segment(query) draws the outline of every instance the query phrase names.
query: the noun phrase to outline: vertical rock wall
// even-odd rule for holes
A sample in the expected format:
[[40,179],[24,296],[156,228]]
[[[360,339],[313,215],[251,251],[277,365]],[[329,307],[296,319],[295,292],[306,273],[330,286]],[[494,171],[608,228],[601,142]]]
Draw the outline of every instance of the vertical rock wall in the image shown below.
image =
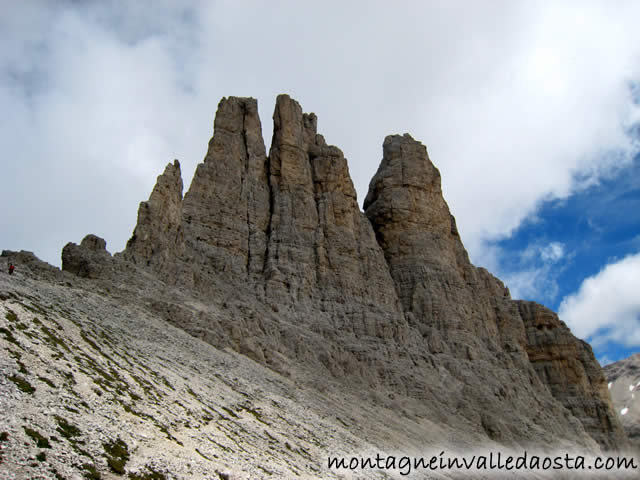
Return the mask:
[[[441,190],[440,174],[428,157],[425,146],[406,135],[385,138],[382,162],[371,184],[361,213],[344,155],[317,133],[317,116],[303,113],[299,103],[282,94],[276,101],[272,144],[267,157],[255,99],[230,97],[220,101],[208,150],[182,202],[178,163],[167,166],[148,202],[141,203],[138,225],[123,255],[128,260],[156,272],[180,271],[166,281],[186,282],[210,302],[218,299],[221,280],[243,298],[242,308],[226,323],[211,323],[210,328],[226,329],[235,347],[262,362],[298,362],[312,369],[325,368],[335,377],[363,385],[391,398],[399,394],[415,404],[417,415],[435,416],[504,443],[553,442],[562,437],[583,445],[594,445],[584,428],[604,447],[616,447],[622,441],[597,378],[598,364],[584,352],[567,354],[583,366],[587,380],[572,397],[553,389],[568,372],[559,369],[559,377],[550,383],[537,360],[556,347],[531,337],[529,311],[511,299],[507,288],[490,273],[471,264]],[[167,305],[165,311],[182,312],[177,323],[190,331],[206,332],[206,316],[192,317],[187,307]],[[572,408],[578,396],[588,397],[580,407]],[[571,349],[579,344],[566,340]]]
[[148,201],[141,202],[139,207],[137,224],[123,254],[126,259],[136,264],[145,265],[153,265],[160,268],[182,254],[184,249],[184,234],[182,224],[182,192],[183,186],[179,161],[175,161],[167,165],[163,174],[157,177],[157,181]]
[[597,361],[590,346],[585,342],[574,337],[565,323],[560,320],[554,312],[534,302],[518,301],[518,308],[526,328],[527,340],[527,350],[530,360],[543,383],[548,386],[552,394],[581,421],[588,433],[606,449],[615,449],[626,445],[626,436],[619,420],[615,414],[604,374]]

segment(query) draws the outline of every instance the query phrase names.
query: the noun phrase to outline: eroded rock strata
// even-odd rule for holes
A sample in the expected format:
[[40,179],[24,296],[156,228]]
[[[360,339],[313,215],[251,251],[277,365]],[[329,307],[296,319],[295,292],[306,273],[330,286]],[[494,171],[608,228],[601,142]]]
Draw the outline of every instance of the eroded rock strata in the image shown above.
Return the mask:
[[561,321],[554,312],[534,302],[518,301],[518,308],[526,329],[527,339],[527,351],[530,360],[543,383],[548,386],[553,396],[559,400],[583,424],[590,435],[606,448],[613,449],[625,443],[626,437],[614,410],[604,373],[597,361],[589,344],[573,336],[565,323]]
[[[141,204],[135,233],[122,254],[107,258],[91,245],[65,248],[63,269],[83,276],[100,277],[108,283],[111,269],[126,269],[132,278],[155,276],[178,293],[144,301],[171,323],[219,348],[229,346],[287,376],[298,375],[302,381],[322,389],[327,377],[374,403],[394,407],[411,418],[426,418],[464,433],[461,438],[488,438],[509,445],[573,443],[585,447],[621,448],[626,443],[602,382],[600,367],[585,346],[561,325],[555,338],[541,338],[536,329],[537,308],[513,301],[504,285],[484,269],[472,266],[442,193],[439,173],[428,157],[425,146],[408,135],[385,138],[382,162],[370,185],[363,212],[359,208],[344,154],[317,133],[317,118],[284,94],[276,100],[273,140],[267,156],[255,99],[230,97],[220,102],[208,151],[182,201],[179,164],[169,164],[148,201]],[[544,358],[561,356],[550,377]],[[91,267],[94,257],[101,267]]]

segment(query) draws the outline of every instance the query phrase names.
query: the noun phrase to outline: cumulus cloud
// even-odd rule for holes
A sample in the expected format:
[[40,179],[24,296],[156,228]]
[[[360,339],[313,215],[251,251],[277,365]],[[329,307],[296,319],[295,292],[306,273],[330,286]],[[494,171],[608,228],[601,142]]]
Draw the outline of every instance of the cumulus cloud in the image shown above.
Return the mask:
[[597,274],[584,280],[577,292],[563,299],[559,309],[559,315],[569,326],[575,335],[593,342],[594,348],[611,341],[629,347],[640,347],[640,296],[637,289],[640,284],[640,253],[625,257],[621,260],[609,264]]
[[431,158],[443,173],[443,189],[473,260],[483,264],[491,241],[508,236],[544,199],[564,197],[627,163],[635,148],[627,129],[640,117],[629,82],[640,80],[640,30],[636,28],[640,5],[636,2],[549,3],[497,1],[483,5],[465,2],[368,3],[366,10],[358,3],[158,1],[152,9],[144,2],[33,2],[10,2],[0,18],[0,142],[3,146],[3,185],[0,202],[11,207],[0,218],[2,248],[28,248],[50,262],[59,263],[59,251],[67,240],[79,241],[89,231],[105,237],[112,251],[122,249],[133,228],[137,203],[148,196],[156,176],[172,158],[180,158],[187,188],[196,165],[204,157],[217,102],[222,96],[242,95],[258,97],[267,144],[271,133],[270,116],[276,94],[287,91],[308,111],[315,111],[326,140],[343,148],[361,201],[381,158],[381,144],[386,134],[408,132],[427,145]]

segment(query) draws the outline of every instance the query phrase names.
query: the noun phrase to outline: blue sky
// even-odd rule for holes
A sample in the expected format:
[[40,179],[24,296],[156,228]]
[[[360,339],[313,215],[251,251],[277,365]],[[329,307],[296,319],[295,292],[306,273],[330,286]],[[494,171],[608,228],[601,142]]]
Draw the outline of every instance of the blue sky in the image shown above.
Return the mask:
[[557,310],[578,336],[589,339],[601,361],[615,360],[640,348],[640,306],[635,285],[640,284],[638,205],[638,147],[640,60],[640,3],[634,0],[537,2],[524,0],[392,2],[345,2],[156,0],[150,9],[148,2],[0,1],[0,138],[3,187],[0,191],[0,249],[30,250],[53,265],[60,265],[60,251],[68,241],[78,242],[89,232],[105,238],[110,252],[121,252],[135,225],[138,202],[147,198],[159,173],[176,157],[181,162],[185,189],[206,151],[217,103],[226,95],[257,97],[265,141],[270,143],[272,111],[277,94],[288,93],[319,118],[319,132],[344,151],[361,202],[380,161],[384,136],[407,132],[426,145],[431,159],[441,172],[444,193],[473,262],[488,268],[507,283],[514,297],[535,299]]
[[[566,298],[578,292],[584,280],[598,275],[606,266],[616,264],[626,258],[640,253],[640,156],[636,156],[630,164],[585,189],[566,198],[543,201],[533,215],[522,223],[510,237],[494,243],[501,251],[500,269],[517,297],[537,301],[557,311]],[[625,358],[639,350],[636,344],[629,345],[619,342],[594,342],[603,331],[598,330],[585,338],[593,344],[597,357],[605,363]],[[612,316],[616,310],[604,307],[602,312],[594,307],[594,315]],[[634,297],[613,299],[622,303],[639,301]],[[575,332],[581,319],[572,319],[570,324]],[[639,284],[635,284],[632,295],[640,297]],[[620,279],[611,281],[627,282],[637,280],[634,276],[631,280]],[[620,287],[619,291],[621,298],[625,289]],[[627,327],[619,320],[621,330]]]

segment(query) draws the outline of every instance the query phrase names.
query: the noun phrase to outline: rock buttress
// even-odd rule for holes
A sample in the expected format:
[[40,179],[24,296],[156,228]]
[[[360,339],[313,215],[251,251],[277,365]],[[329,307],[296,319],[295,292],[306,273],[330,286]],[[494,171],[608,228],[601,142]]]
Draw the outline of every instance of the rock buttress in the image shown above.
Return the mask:
[[279,95],[274,114],[274,134],[269,158],[272,211],[265,276],[268,296],[287,302],[305,302],[309,300],[344,305],[340,313],[354,313],[348,309],[365,305],[376,306],[368,313],[380,315],[399,315],[401,311],[384,258],[366,218],[359,209],[355,191],[343,153],[337,147],[327,145],[323,137],[317,133],[317,120],[315,114],[304,114],[299,104],[285,95]]
[[262,272],[267,239],[266,234],[270,216],[270,202],[267,175],[267,161],[256,99],[230,97],[220,100],[214,123],[214,132],[203,163],[199,164],[183,204],[183,222],[188,261],[196,267],[203,266],[205,276],[208,271],[225,272],[245,279]]
[[382,248],[411,329],[419,334],[425,349],[433,355],[437,364],[448,371],[451,377],[449,392],[459,414],[480,425],[490,438],[504,442],[525,438],[532,425],[537,425],[552,435],[573,436],[588,442],[584,430],[577,420],[559,423],[556,418],[567,417],[567,412],[550,395],[538,378],[527,357],[525,331],[517,309],[504,285],[484,269],[474,267],[469,261],[452,216],[442,194],[439,171],[431,162],[423,145],[406,134],[386,137],[383,146],[383,159],[377,172],[371,181],[364,208]]
[[584,425],[587,432],[607,450],[614,450],[627,446],[627,439],[620,422],[614,411],[604,374],[594,355],[590,346],[585,342],[575,337],[554,312],[534,302],[517,301],[520,314],[526,327],[527,347],[529,358],[542,382],[547,385],[553,396],[561,402]]
[[204,162],[198,166],[191,185],[184,198],[182,222],[185,234],[185,247],[176,276],[208,298],[221,296],[220,281],[234,286],[236,295],[258,309],[255,299],[279,315],[283,323],[277,326],[264,319],[248,321],[246,312],[232,324],[222,326],[231,330],[232,344],[257,359],[287,357],[325,368],[337,377],[358,373],[365,382],[386,381],[401,374],[389,368],[366,370],[366,364],[384,363],[389,345],[368,351],[361,343],[374,343],[381,339],[402,338],[406,332],[406,322],[382,253],[368,221],[359,208],[345,158],[337,147],[329,146],[318,133],[315,114],[304,114],[299,104],[284,94],[276,100],[273,139],[269,157],[265,155],[256,100],[231,97],[220,102],[214,125],[214,132]]
[[470,262],[457,230],[455,222],[443,197],[439,170],[431,162],[423,145],[406,134],[386,137],[383,146],[383,159],[377,172],[370,183],[369,191],[364,203],[365,212],[371,223],[383,251],[405,312],[430,341],[432,350],[451,353],[463,357],[467,348],[484,350],[487,340],[493,349],[502,344],[524,356],[525,339],[523,326],[515,320],[513,314],[498,315],[504,310],[509,311],[509,293],[502,283],[485,270],[474,267]]
[[106,249],[106,241],[96,235],[90,234],[83,238],[80,245],[70,242],[66,244],[62,251],[62,270],[72,273],[80,277],[91,278],[100,278],[108,275],[114,269],[114,264],[112,256]]
[[143,266],[150,265],[161,268],[176,257],[182,254],[184,247],[184,235],[182,225],[182,192],[183,186],[179,162],[176,160],[166,166],[164,173],[158,176],[156,184],[148,200],[139,204],[137,224],[132,236],[128,241],[122,256],[135,264]]

